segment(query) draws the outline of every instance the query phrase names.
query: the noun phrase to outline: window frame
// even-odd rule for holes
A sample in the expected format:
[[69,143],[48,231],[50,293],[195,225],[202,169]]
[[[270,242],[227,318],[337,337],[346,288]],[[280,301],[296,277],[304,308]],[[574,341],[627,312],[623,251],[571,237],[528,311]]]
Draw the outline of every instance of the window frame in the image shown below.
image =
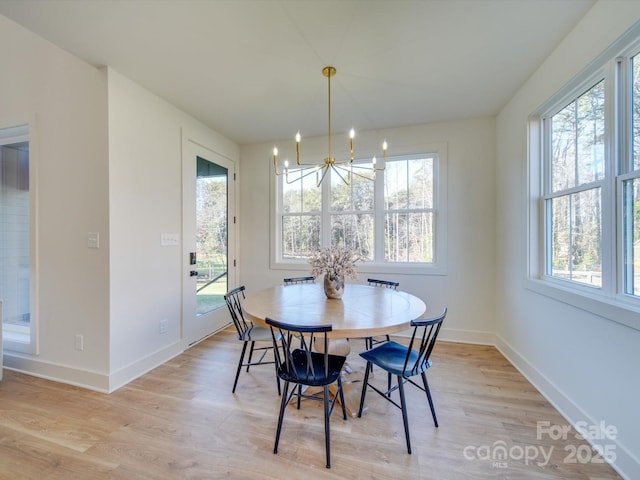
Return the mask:
[[[588,65],[585,69],[530,115],[528,123],[527,184],[529,201],[527,247],[528,257],[527,280],[526,285],[528,289],[635,329],[640,330],[640,298],[625,293],[624,276],[624,237],[622,188],[624,181],[640,175],[640,170],[632,171],[629,158],[632,143],[630,96],[630,76],[628,68],[630,58],[640,53],[640,26],[636,26],[625,34]],[[604,148],[605,164],[604,177],[601,181],[590,183],[600,183],[602,190],[602,288],[558,278],[547,274],[546,268],[550,253],[548,243],[550,223],[546,216],[547,185],[550,185],[550,153],[549,118],[599,82],[599,78],[605,80],[605,143]]]
[[[365,273],[412,274],[429,275],[444,275],[448,274],[447,265],[447,144],[443,142],[417,146],[397,152],[387,158],[387,162],[402,159],[418,158],[428,156],[434,158],[433,172],[434,184],[434,195],[433,204],[435,228],[434,243],[434,261],[429,263],[403,262],[358,262],[358,272]],[[270,268],[276,270],[292,270],[307,271],[310,267],[306,260],[286,260],[282,258],[282,227],[281,223],[282,213],[282,176],[276,176],[272,164],[270,171],[272,176],[270,210]],[[384,203],[384,170],[376,175],[374,191],[374,260],[383,250],[377,237],[377,232],[384,229]],[[322,184],[321,229],[321,245],[326,246],[330,237],[330,228],[325,228],[330,222],[331,212],[329,202],[331,181],[328,177]],[[369,159],[361,163],[370,163]]]

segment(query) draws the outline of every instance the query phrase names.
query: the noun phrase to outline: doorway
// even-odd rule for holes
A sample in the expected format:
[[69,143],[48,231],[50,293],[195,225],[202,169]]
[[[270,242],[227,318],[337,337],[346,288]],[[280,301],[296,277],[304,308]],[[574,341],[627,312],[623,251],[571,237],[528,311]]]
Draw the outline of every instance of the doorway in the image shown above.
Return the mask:
[[183,266],[183,333],[188,345],[193,344],[226,326],[231,321],[223,296],[234,283],[234,259],[233,248],[235,235],[234,210],[234,163],[221,155],[187,139],[183,167]]

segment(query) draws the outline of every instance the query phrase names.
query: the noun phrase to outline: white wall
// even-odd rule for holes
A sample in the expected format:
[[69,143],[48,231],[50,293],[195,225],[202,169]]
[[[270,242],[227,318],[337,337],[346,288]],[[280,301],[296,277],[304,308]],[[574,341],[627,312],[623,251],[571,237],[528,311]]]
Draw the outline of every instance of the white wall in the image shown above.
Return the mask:
[[640,361],[640,332],[538,294],[527,289],[527,117],[640,18],[640,2],[604,0],[597,3],[574,30],[559,46],[501,112],[497,121],[497,189],[498,193],[497,252],[497,328],[498,346],[572,422],[585,421],[592,425],[603,421],[618,428],[616,467],[629,478],[640,478],[640,415],[638,408],[640,393],[640,377],[637,372]]
[[[357,153],[374,152],[384,137],[390,142],[389,154],[404,153],[421,153],[421,145],[446,143],[448,158],[448,276],[393,275],[401,284],[401,288],[420,297],[427,303],[428,313],[439,313],[444,306],[449,306],[449,313],[440,338],[494,344],[495,212],[495,123],[493,118],[479,118],[468,120],[359,133]],[[241,146],[240,185],[240,215],[239,219],[241,243],[240,282],[245,284],[248,290],[255,290],[281,283],[284,276],[304,274],[300,271],[270,270],[270,191],[275,180],[271,172],[273,143]],[[326,138],[305,140],[305,154],[319,158],[326,156]],[[366,274],[360,274],[358,282],[366,282]],[[314,153],[315,145],[322,146]]]
[[[0,106],[0,128],[31,122],[31,161],[37,165],[37,182],[30,185],[37,193],[37,218],[38,306],[40,349],[39,356],[5,350],[4,366],[28,373],[109,392],[186,349],[181,332],[182,247],[160,247],[160,233],[182,233],[182,133],[235,162],[238,158],[238,146],[111,69],[95,69],[0,15],[0,44],[12,47],[0,49]],[[87,248],[87,233],[99,232],[100,249]],[[84,336],[84,351],[74,350],[75,334]],[[168,333],[159,335],[159,320],[168,319]]]
[[[161,233],[182,233],[182,131],[186,132],[203,145],[234,161],[238,160],[238,146],[212,131],[160,98],[113,70],[109,68],[109,172],[110,194],[110,295],[111,389],[116,388],[184,350],[181,333],[183,260],[181,246],[160,246]],[[159,324],[162,319],[168,320],[168,332],[159,334]]]
[[[108,372],[109,322],[108,248],[87,249],[87,232],[108,233],[108,182],[106,77],[98,70],[46,42],[4,17],[0,17],[0,63],[2,67],[0,78],[0,127],[31,123],[31,160],[36,166],[36,181],[29,186],[37,191],[37,262],[39,273],[37,284],[39,292],[37,313],[40,329],[40,355],[17,354],[5,350],[5,366],[53,378],[66,377],[72,383],[106,386],[102,382]],[[84,352],[74,350],[74,334],[84,334]]]

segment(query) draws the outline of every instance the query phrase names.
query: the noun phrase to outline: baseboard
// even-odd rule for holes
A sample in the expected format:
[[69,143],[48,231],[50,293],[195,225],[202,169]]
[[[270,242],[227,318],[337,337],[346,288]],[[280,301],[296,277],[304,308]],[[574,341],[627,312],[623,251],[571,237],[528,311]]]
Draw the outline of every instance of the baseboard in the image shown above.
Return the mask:
[[460,343],[464,343],[495,346],[496,342],[496,337],[494,333],[480,331],[466,330],[451,329],[443,327],[438,336],[438,341],[442,341]]
[[[467,330],[447,329],[443,327],[438,336],[438,341],[473,344],[486,345],[495,346],[495,334],[487,332]],[[413,330],[409,329],[398,333],[395,333],[391,336],[407,337],[411,337]]]
[[[583,425],[596,426],[599,422],[588,415],[577,405],[558,387],[515,350],[500,336],[496,336],[495,346],[510,362],[558,411],[574,428],[581,421]],[[615,461],[610,464],[624,479],[640,479],[640,461],[623,445],[616,439],[606,441],[615,446]]]
[[8,351],[4,351],[3,365],[5,369],[22,373],[57,382],[63,383],[104,393],[109,393],[109,376],[106,374],[63,365],[49,362],[36,358],[32,358]]
[[109,393],[113,392],[132,381],[184,352],[185,348],[183,341],[177,341],[133,363],[115,371],[109,376]]
[[110,375],[103,373],[63,365],[45,361],[38,358],[31,358],[15,352],[5,351],[3,365],[6,369],[57,382],[63,383],[104,393],[111,393],[185,351],[183,342],[178,341],[159,350],[129,365],[114,372]]

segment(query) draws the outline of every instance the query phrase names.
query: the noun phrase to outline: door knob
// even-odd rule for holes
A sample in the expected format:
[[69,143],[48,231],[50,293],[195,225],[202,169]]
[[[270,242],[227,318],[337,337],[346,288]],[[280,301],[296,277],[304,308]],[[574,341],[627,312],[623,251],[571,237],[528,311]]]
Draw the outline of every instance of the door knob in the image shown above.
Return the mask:
[[198,272],[193,270],[191,272],[190,270],[190,275],[191,277],[199,275],[198,274]]

